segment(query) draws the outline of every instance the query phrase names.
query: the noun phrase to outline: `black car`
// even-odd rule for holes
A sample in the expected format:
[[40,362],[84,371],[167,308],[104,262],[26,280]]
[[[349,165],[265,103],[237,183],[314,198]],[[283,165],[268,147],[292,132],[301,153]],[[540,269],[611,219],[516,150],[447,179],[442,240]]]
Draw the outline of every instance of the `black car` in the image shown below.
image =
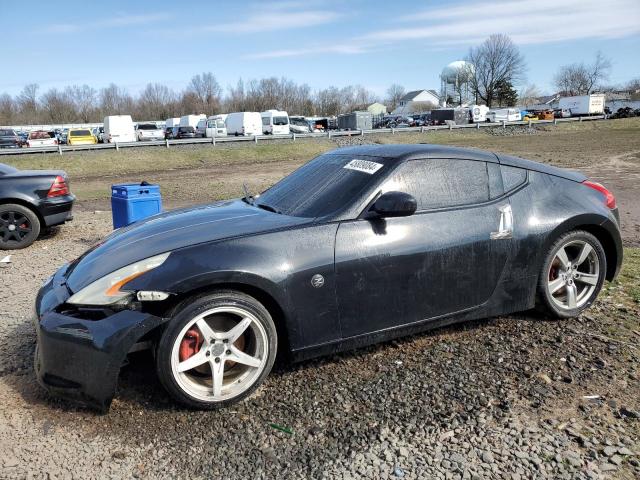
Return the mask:
[[0,164],[0,250],[8,250],[24,248],[32,244],[43,230],[50,227],[62,224],[72,219],[72,208],[75,197],[70,191],[66,173],[62,171],[49,171],[29,170],[21,171],[4,164]]
[[244,198],[163,213],[114,232],[76,260],[57,271],[40,290],[37,299],[37,377],[49,391],[81,400],[106,411],[114,394],[119,370],[128,353],[152,344],[159,379],[175,400],[193,408],[213,408],[230,404],[248,396],[267,377],[279,348],[295,361],[364,345],[456,322],[541,307],[557,318],[574,317],[592,304],[606,280],[615,279],[623,258],[616,198],[601,185],[588,181],[584,175],[513,157],[475,150],[432,145],[396,145],[344,148],[318,156],[255,198],[247,193]]
[[177,139],[196,138],[197,136],[195,128],[190,126],[181,126],[174,130],[175,133],[173,138]]
[[15,131],[11,129],[0,129],[0,148],[19,148],[22,144],[21,138],[17,135]]

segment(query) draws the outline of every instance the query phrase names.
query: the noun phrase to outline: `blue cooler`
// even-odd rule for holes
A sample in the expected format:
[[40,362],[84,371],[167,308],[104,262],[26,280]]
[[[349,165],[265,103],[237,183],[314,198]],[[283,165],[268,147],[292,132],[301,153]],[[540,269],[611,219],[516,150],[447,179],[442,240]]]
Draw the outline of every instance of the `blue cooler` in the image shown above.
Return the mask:
[[111,187],[112,193],[111,200],[113,224],[114,229],[129,225],[134,222],[159,213],[162,211],[162,203],[159,185],[154,185],[144,182],[137,184],[116,184]]

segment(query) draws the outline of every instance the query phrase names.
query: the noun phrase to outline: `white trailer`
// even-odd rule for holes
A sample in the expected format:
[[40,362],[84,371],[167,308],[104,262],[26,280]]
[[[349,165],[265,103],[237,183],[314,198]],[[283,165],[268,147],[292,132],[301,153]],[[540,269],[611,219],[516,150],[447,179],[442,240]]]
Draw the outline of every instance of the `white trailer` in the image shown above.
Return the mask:
[[593,94],[587,95],[565,97],[561,97],[559,100],[559,109],[566,109],[570,110],[572,116],[593,115],[599,115],[604,114],[605,100],[605,94]]
[[481,123],[487,121],[487,115],[490,109],[485,105],[474,105],[470,108],[471,112],[471,118],[473,123]]

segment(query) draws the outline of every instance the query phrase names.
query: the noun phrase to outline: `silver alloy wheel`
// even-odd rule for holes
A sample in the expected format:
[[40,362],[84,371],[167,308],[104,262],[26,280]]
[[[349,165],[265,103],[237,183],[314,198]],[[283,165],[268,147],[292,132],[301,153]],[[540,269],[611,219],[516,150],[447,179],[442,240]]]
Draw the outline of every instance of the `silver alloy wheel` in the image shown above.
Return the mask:
[[[243,393],[253,385],[264,369],[269,355],[269,343],[266,330],[254,314],[240,307],[226,306],[210,309],[200,314],[187,323],[176,338],[171,353],[171,365],[173,377],[182,390],[192,397],[202,401],[213,403],[231,399]],[[197,351],[186,359],[180,361],[180,348],[188,333],[195,328],[201,334],[202,338]]]
[[562,245],[557,251],[548,271],[547,280],[548,293],[555,304],[560,308],[567,310],[571,310],[582,307],[588,301],[598,285],[600,269],[600,263],[596,251],[588,242],[581,240],[573,240]]

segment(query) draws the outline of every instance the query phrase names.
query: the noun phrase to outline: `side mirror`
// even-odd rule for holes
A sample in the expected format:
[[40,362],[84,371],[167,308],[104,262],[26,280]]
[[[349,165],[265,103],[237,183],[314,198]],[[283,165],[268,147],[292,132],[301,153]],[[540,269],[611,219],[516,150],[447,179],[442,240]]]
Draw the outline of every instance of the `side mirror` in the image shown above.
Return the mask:
[[381,195],[374,203],[369,210],[375,213],[379,217],[401,217],[413,215],[417,208],[417,201],[412,195],[402,192],[394,191],[390,191]]

